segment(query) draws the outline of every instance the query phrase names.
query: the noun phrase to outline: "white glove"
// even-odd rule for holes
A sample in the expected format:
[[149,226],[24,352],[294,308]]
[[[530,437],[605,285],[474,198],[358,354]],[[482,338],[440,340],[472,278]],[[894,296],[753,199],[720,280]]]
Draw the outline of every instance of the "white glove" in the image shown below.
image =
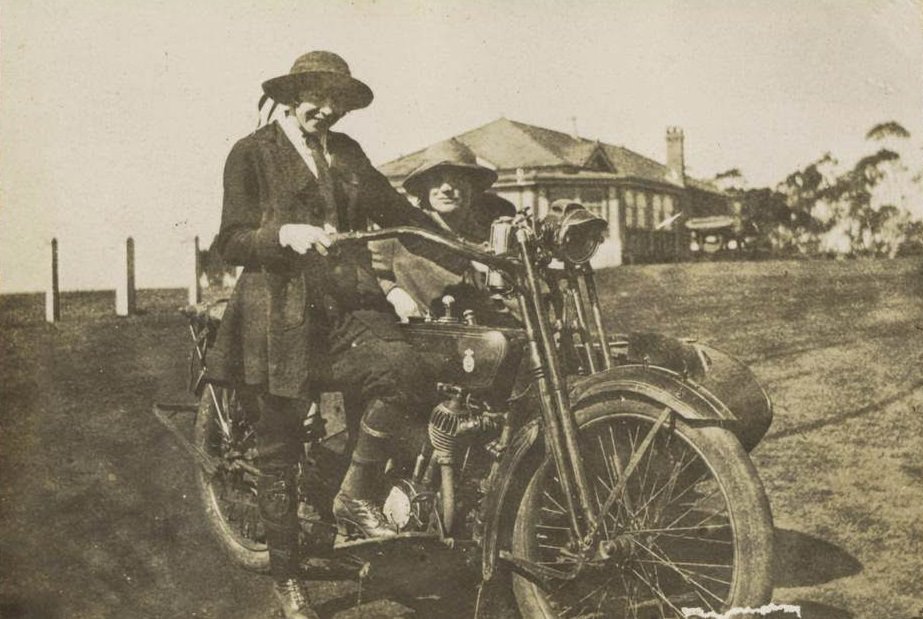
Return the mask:
[[417,317],[422,316],[416,303],[413,299],[405,290],[396,286],[387,293],[387,299],[392,305],[402,322],[407,322],[410,317]]
[[279,243],[284,247],[289,247],[299,254],[304,254],[312,248],[322,255],[326,256],[332,240],[328,234],[336,231],[328,225],[323,228],[306,224],[283,224],[279,230]]

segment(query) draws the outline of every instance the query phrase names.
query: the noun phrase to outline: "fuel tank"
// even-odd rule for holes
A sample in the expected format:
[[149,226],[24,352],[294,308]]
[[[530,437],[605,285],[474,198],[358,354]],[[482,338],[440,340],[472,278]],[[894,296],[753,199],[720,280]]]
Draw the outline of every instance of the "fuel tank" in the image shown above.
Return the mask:
[[431,366],[435,366],[440,381],[459,385],[488,400],[505,400],[511,391],[524,352],[525,334],[522,330],[453,323],[432,322],[413,322],[402,326],[410,341]]

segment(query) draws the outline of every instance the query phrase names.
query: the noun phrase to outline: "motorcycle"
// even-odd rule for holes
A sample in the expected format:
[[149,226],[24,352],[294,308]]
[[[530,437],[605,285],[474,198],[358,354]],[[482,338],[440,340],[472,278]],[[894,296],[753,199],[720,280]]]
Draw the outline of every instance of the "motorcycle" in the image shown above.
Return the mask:
[[[338,540],[330,506],[349,455],[349,429],[327,433],[332,397],[318,384],[318,397],[305,405],[302,460],[299,470],[299,507],[307,577],[366,574],[377,556],[394,568],[399,558],[412,558],[407,578],[430,573],[433,557],[455,555],[481,579],[481,591],[503,591],[522,617],[682,617],[689,607],[718,612],[766,603],[771,597],[772,523],[768,501],[748,453],[766,433],[772,418],[771,401],[747,368],[729,355],[699,342],[646,333],[623,335],[607,333],[590,259],[597,250],[607,223],[576,203],[539,219],[528,215],[496,220],[486,248],[418,228],[406,227],[338,234],[336,244],[409,236],[425,239],[487,267],[487,283],[495,296],[516,304],[520,327],[484,325],[472,310],[459,317],[449,297],[441,314],[401,325],[416,349],[440,368],[436,390],[441,398],[406,462],[389,462],[390,489],[383,510],[401,533],[394,539]],[[244,392],[203,382],[207,353],[220,321],[221,304],[189,308],[190,332],[194,340],[193,391],[201,396],[191,442],[173,423],[174,410],[154,409],[197,463],[196,479],[211,531],[234,562],[257,571],[268,569],[268,557],[255,499],[257,476],[251,414]]]

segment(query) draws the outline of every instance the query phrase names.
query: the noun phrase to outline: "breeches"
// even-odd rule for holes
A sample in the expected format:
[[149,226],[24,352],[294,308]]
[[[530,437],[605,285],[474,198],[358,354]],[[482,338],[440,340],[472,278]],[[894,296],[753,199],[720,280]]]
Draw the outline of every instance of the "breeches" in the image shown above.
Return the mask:
[[[382,462],[391,456],[408,434],[407,430],[423,425],[433,402],[435,380],[432,370],[423,363],[416,351],[405,339],[393,317],[387,314],[362,312],[363,321],[349,314],[330,335],[331,379],[334,387],[342,390],[346,406],[347,422],[351,436],[358,437],[352,458],[359,462]],[[255,427],[260,467],[266,471],[287,469],[299,460],[302,433],[301,426],[305,409],[304,402],[263,393],[259,398],[260,417]],[[374,321],[374,329],[368,326],[370,320]]]

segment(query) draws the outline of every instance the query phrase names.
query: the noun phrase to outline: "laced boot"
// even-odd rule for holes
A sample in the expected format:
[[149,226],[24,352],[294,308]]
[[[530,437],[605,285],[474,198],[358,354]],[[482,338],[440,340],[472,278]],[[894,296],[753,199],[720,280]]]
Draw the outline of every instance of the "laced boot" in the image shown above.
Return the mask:
[[319,619],[317,613],[312,610],[309,603],[308,598],[299,580],[292,578],[274,582],[274,592],[281,606],[284,618],[287,619]]
[[375,502],[370,500],[353,498],[340,491],[335,498],[333,504],[333,513],[337,520],[339,534],[349,538],[363,537],[368,538],[383,538],[396,536],[398,533],[393,524],[389,522]]
[[374,401],[367,409],[360,424],[359,433],[350,466],[345,475],[338,493],[333,502],[333,512],[338,524],[338,532],[347,537],[383,538],[397,536],[397,530],[385,517],[376,498],[381,492],[384,484],[383,467],[388,457],[389,445],[393,438],[390,432],[386,431],[396,410],[380,401]]

